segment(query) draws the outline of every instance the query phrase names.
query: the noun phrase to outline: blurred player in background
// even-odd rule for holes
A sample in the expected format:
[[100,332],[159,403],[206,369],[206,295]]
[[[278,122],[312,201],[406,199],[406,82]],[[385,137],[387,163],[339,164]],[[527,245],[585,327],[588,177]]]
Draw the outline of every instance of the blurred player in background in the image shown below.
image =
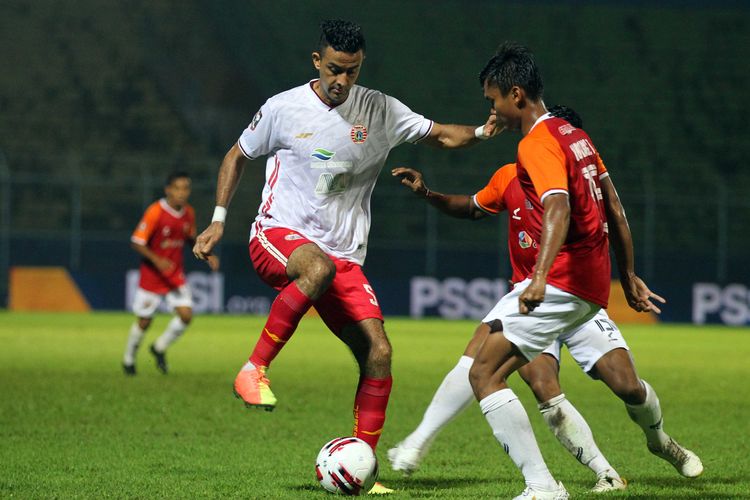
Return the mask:
[[[538,357],[518,370],[520,375],[533,391],[544,420],[561,443],[579,462],[589,467],[597,475],[597,482],[592,491],[596,493],[625,489],[627,484],[609,463],[597,447],[590,428],[584,418],[566,398],[559,383],[560,346],[566,345],[579,366],[594,379],[600,379],[625,403],[629,415],[642,429],[646,436],[649,450],[668,461],[685,477],[694,477],[702,473],[702,464],[695,454],[683,448],[663,432],[661,412],[658,397],[649,384],[638,377],[627,345],[619,330],[603,308],[592,320],[573,332],[562,335]],[[442,212],[454,217],[475,220],[506,211],[508,215],[508,246],[513,274],[512,283],[520,282],[532,272],[538,243],[531,239],[524,225],[525,199],[516,175],[516,164],[508,164],[497,170],[487,185],[474,195],[446,195],[428,189],[420,172],[406,168],[395,168],[392,175],[402,177],[402,183]],[[388,453],[392,468],[408,474],[414,472],[440,430],[474,400],[468,374],[479,347],[489,334],[489,326],[483,323],[479,326],[458,363],[446,376],[436,392],[418,427]],[[607,217],[613,234],[625,239],[628,253],[619,257],[627,260],[621,266],[621,274],[633,274],[632,241],[626,218],[615,189],[603,163],[598,162]],[[548,109],[551,115],[565,120],[576,128],[582,128],[581,118],[572,110],[562,105]],[[638,297],[628,296],[628,303],[635,304]],[[650,309],[658,314],[658,306]]]
[[[165,353],[168,347],[182,335],[192,320],[192,301],[191,292],[186,282],[183,263],[183,249],[186,243],[190,248],[195,240],[196,229],[194,209],[187,203],[192,189],[189,175],[184,172],[174,172],[167,177],[164,190],[165,196],[148,207],[131,237],[131,246],[141,257],[139,286],[133,299],[133,311],[137,318],[131,327],[123,358],[123,368],[126,375],[136,375],[136,354],[143,337],[150,326],[155,312],[164,298],[175,314],[162,334],[150,347],[150,353],[154,356],[158,370],[165,374],[168,370]],[[212,255],[207,261],[212,270],[218,270],[218,259]]]
[[365,57],[365,40],[358,25],[348,21],[323,21],[319,43],[311,58],[319,78],[268,99],[234,146],[227,153],[219,171],[216,211],[211,225],[198,237],[194,250],[195,256],[205,260],[222,237],[226,212],[246,161],[268,155],[261,207],[252,228],[249,249],[253,264],[262,279],[280,292],[271,307],[268,320],[249,359],[235,379],[234,392],[246,405],[272,410],[277,403],[266,374],[268,367],[294,332],[301,318],[313,305],[331,331],[350,348],[361,370],[354,403],[355,435],[375,448],[382,432],[391,385],[391,347],[384,330],[382,313],[375,292],[360,268],[365,259],[371,218],[370,197],[389,150],[405,142],[422,143],[444,148],[456,148],[474,144],[497,133],[493,116],[482,126],[442,125],[415,113],[399,101],[380,92],[355,85]]

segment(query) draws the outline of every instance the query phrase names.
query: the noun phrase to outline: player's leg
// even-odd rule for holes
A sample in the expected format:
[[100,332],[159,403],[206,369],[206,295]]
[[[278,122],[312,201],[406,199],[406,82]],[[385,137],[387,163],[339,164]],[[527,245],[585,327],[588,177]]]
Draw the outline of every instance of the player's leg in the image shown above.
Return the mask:
[[243,400],[246,406],[274,410],[276,399],[265,371],[294,333],[301,319],[310,308],[315,300],[325,292],[335,275],[335,267],[330,258],[316,245],[294,231],[277,228],[259,233],[250,243],[250,253],[255,269],[263,280],[280,291],[272,305],[265,325],[247,363],[242,368],[235,379],[234,388],[235,395]]
[[409,474],[417,470],[421,460],[426,454],[431,443],[443,427],[447,424],[474,400],[473,393],[468,375],[475,356],[489,332],[489,325],[482,323],[476,329],[472,338],[466,348],[463,355],[445,377],[435,393],[418,426],[412,433],[394,447],[388,451],[388,457],[393,469]]
[[[354,435],[366,442],[375,450],[381,435],[386,415],[386,410],[392,386],[391,367],[392,349],[383,327],[383,316],[375,293],[359,266],[350,262],[334,259],[337,272],[332,284],[326,292],[315,304],[316,309],[330,330],[349,347],[359,367],[360,374],[354,401]],[[376,482],[368,494],[387,494],[394,491]]]
[[154,357],[156,363],[157,369],[164,374],[168,374],[168,367],[166,359],[166,349],[181,337],[191,322],[193,314],[192,307],[192,295],[188,285],[184,284],[178,288],[170,291],[166,296],[167,302],[175,314],[166,327],[164,331],[150,347],[149,351]]
[[123,356],[122,364],[123,370],[126,375],[136,375],[136,368],[135,364],[137,351],[146,333],[152,322],[153,315],[161,301],[161,296],[157,294],[138,288],[134,297],[132,309],[136,317],[136,321],[131,325]]
[[490,333],[480,349],[470,371],[471,385],[494,435],[523,474],[527,485],[526,489],[519,498],[568,498],[564,485],[555,481],[544,462],[527,415],[516,395],[507,385],[507,377],[527,362],[540,354],[561,334],[574,329],[583,324],[596,314],[599,307],[551,285],[546,285],[544,301],[530,314],[519,313],[518,298],[531,281],[527,279],[502,298],[482,321],[490,325]]
[[696,454],[680,445],[663,430],[663,419],[659,399],[654,389],[637,375],[636,369],[630,352],[622,347],[607,353],[598,360],[591,372],[593,377],[601,379],[625,404],[629,416],[643,431],[647,441],[647,446],[650,452],[672,464],[680,474],[686,477],[698,477],[703,471],[702,462]]
[[558,440],[580,463],[590,468],[596,475],[598,480],[592,491],[601,492],[625,488],[627,483],[621,478],[601,452],[596,444],[591,430],[587,422],[574,406],[568,401],[559,384],[559,365],[560,345],[558,340],[541,355],[519,369],[519,374],[532,390],[538,402],[538,406],[543,418]]

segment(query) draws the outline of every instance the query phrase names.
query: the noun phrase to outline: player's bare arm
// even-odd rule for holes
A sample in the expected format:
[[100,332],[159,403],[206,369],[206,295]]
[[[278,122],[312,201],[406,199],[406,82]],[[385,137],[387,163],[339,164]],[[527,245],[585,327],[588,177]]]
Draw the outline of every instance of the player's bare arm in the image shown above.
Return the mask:
[[570,219],[570,208],[567,194],[555,193],[544,197],[544,214],[542,220],[542,232],[540,240],[540,247],[530,284],[519,297],[519,313],[528,314],[544,301],[547,276],[554,261],[567,236]]
[[131,241],[131,248],[137,252],[140,255],[149,261],[162,273],[167,273],[174,268],[174,262],[167,257],[159,256],[145,245],[139,244]]
[[464,125],[442,124],[435,122],[429,135],[421,142],[434,147],[449,149],[465,147],[473,145],[483,140],[491,138],[500,133],[503,129],[498,127],[495,114],[490,114],[485,124],[480,126],[481,128]]
[[652,292],[641,278],[636,275],[634,268],[634,254],[632,236],[625,212],[610,176],[607,176],[600,180],[609,230],[609,237],[614,251],[621,283],[627,301],[630,307],[639,312],[650,312],[661,313],[660,309],[653,301],[665,303],[665,299]]
[[458,218],[480,219],[488,215],[475,205],[471,196],[465,195],[444,194],[430,190],[425,184],[421,172],[407,167],[397,167],[392,170],[392,175],[401,178],[401,183],[413,191],[418,197],[426,199],[432,205],[445,214]]
[[[218,176],[216,196],[216,206],[227,210],[241,178],[246,158],[242,153],[239,147],[236,143],[226,154],[221,165]],[[224,222],[215,220],[197,237],[193,250],[194,255],[201,260],[207,260],[210,255],[223,236]]]

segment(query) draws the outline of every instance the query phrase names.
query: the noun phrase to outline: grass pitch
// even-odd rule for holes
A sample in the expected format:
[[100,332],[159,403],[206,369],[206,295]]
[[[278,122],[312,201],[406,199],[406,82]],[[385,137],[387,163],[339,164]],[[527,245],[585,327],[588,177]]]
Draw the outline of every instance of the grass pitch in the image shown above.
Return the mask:
[[[168,321],[158,316],[140,351],[137,377],[125,378],[119,364],[131,318],[128,314],[25,314],[0,312],[0,498],[100,498],[104,497],[157,498],[232,497],[253,498],[331,498],[315,482],[314,461],[319,448],[332,437],[351,434],[351,409],[357,376],[354,360],[318,319],[306,319],[269,372],[279,404],[273,413],[246,409],[230,393],[233,378],[255,343],[263,317],[200,316],[169,353],[170,375],[158,374],[146,349]],[[606,495],[610,498],[750,498],[750,428],[747,384],[750,329],[660,325],[655,327],[622,325],[641,376],[655,388],[662,402],[666,431],[701,457],[706,468],[702,477],[690,481],[679,476],[672,467],[648,453],[641,430],[628,419],[621,402],[600,383],[589,380],[567,356],[560,375],[567,397],[586,417],[605,456],[631,484],[626,492]],[[383,483],[398,490],[393,498],[510,498],[523,490],[523,478],[498,445],[475,404],[444,429],[416,474],[406,479],[390,470],[384,452],[414,429],[444,374],[454,366],[475,326],[473,322],[389,319],[386,326],[394,347],[394,386],[385,430],[378,449]],[[587,497],[595,478],[560,446],[542,421],[529,390],[515,376],[512,386],[524,403],[550,469],[574,497]]]

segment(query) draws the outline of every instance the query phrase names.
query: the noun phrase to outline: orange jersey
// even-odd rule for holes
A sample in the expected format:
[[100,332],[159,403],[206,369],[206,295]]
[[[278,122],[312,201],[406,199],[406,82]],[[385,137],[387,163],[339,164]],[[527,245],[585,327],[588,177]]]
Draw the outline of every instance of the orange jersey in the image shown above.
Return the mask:
[[545,115],[519,143],[517,162],[517,176],[530,205],[527,227],[535,241],[541,241],[543,209],[543,202],[546,196],[556,193],[567,193],[570,206],[570,223],[566,239],[549,272],[548,283],[603,307],[607,306],[611,276],[606,220],[599,176],[606,175],[606,169],[589,137],[583,130],[575,128],[565,120]]
[[516,175],[516,164],[512,163],[504,166],[497,170],[486,186],[474,195],[474,201],[477,207],[490,214],[497,214],[507,209],[508,214],[508,247],[513,275],[511,281],[516,284],[526,278],[531,272],[535,263],[538,246],[527,230],[524,222],[527,217],[526,198]]
[[163,294],[186,283],[183,264],[183,249],[186,240],[194,240],[196,233],[194,209],[188,204],[178,211],[167,205],[166,199],[160,199],[148,207],[131,237],[132,242],[146,246],[157,255],[167,258],[173,262],[174,266],[167,274],[163,274],[148,259],[143,259],[140,268],[140,279],[139,286],[148,291]]

